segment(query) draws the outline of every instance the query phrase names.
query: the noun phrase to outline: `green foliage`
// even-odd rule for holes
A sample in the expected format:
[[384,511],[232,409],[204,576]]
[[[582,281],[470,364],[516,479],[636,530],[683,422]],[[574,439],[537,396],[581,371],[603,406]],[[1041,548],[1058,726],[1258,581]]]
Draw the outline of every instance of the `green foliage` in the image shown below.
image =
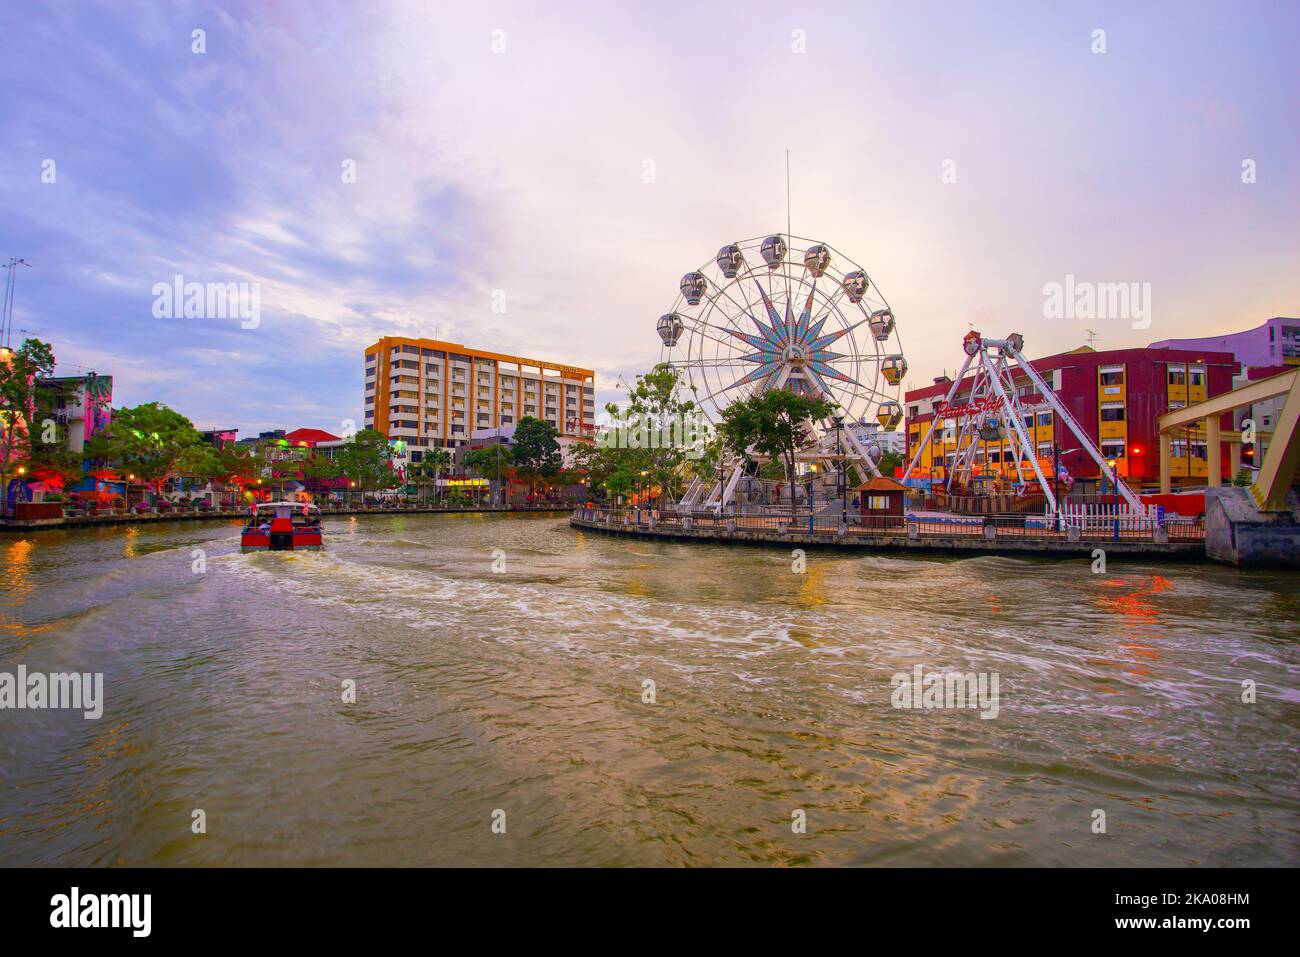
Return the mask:
[[421,461],[411,463],[406,470],[407,481],[416,486],[417,493],[423,496],[424,492],[435,484],[438,477],[441,473],[450,469],[452,464],[452,457],[450,451],[444,448],[436,447],[422,451]]
[[[115,411],[111,423],[88,442],[85,449],[86,458],[102,460],[125,475],[134,474],[136,483],[155,484],[170,476],[190,449],[203,443],[201,436],[186,417],[162,404],[152,402]],[[185,461],[194,462],[205,461],[202,453],[194,452]]]
[[638,483],[659,488],[661,497],[674,498],[682,489],[684,482],[694,477],[706,478],[715,472],[722,445],[700,434],[701,449],[686,447],[696,436],[683,432],[690,429],[700,411],[696,401],[680,398],[681,373],[667,364],[661,364],[636,378],[624,407],[611,403],[604,408],[614,421],[613,427],[603,431],[596,445],[576,447],[574,451],[575,468],[586,475],[593,489],[603,489],[611,495],[628,495]]
[[[719,432],[727,448],[737,455],[748,457],[751,451],[784,462],[784,479],[793,485],[795,474],[795,454],[808,440],[806,424],[830,417],[834,407],[824,399],[801,395],[785,388],[766,391],[754,396],[734,402],[723,411]],[[791,494],[791,509],[793,515],[796,498]]]
[[1246,487],[1251,485],[1253,481],[1252,475],[1249,470],[1244,468],[1240,468],[1232,480],[1232,484],[1237,487]]
[[363,429],[355,434],[352,439],[336,450],[334,460],[341,474],[356,483],[358,489],[364,491],[392,487],[397,481],[395,474],[390,466],[393,450],[386,437],[375,429]]
[[557,439],[558,433],[554,426],[540,419],[524,415],[519,421],[514,434],[513,460],[521,473],[534,479],[541,478],[551,479],[558,475],[562,466],[562,456]]
[[51,347],[40,339],[28,338],[14,351],[6,350],[0,358],[0,490],[7,482],[12,464],[30,459],[34,443],[39,445],[39,419],[33,420],[32,413],[44,405],[43,394],[50,388],[40,381],[53,375],[55,362]]
[[493,502],[497,503],[502,482],[510,478],[514,456],[510,447],[497,443],[485,447],[466,451],[462,460],[466,467],[489,481],[493,496]]
[[463,465],[476,473],[481,477],[495,480],[498,476],[506,477],[514,461],[512,450],[507,445],[495,444],[466,451],[463,458]]

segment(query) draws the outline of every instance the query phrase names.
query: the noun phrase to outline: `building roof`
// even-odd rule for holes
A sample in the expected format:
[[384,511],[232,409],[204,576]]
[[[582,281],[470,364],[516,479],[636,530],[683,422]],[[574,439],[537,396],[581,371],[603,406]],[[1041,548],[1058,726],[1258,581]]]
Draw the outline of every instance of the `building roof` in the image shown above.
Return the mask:
[[593,370],[525,357],[470,348],[461,344],[432,339],[393,336],[383,337],[364,349],[367,356],[398,346],[413,346],[419,349],[429,349],[451,355],[489,359],[523,368],[532,368],[556,372],[567,378],[595,379]]
[[340,437],[319,429],[309,428],[300,428],[286,434],[284,438],[293,445],[298,445],[305,442],[309,447],[321,442],[339,441]]
[[894,479],[884,476],[874,476],[853,489],[857,492],[873,492],[906,491],[906,486]]
[[[1184,364],[1191,363],[1209,365],[1232,366],[1235,373],[1238,363],[1231,352],[1190,349],[1143,347],[1098,351],[1085,345],[1077,349],[1029,360],[1034,369],[1040,373],[1073,366],[1090,367],[1113,363],[1117,364],[1144,359],[1153,362]],[[905,391],[904,403],[928,398],[943,397],[951,386],[951,380]],[[958,389],[958,395],[968,392],[975,379],[975,373],[967,373]]]

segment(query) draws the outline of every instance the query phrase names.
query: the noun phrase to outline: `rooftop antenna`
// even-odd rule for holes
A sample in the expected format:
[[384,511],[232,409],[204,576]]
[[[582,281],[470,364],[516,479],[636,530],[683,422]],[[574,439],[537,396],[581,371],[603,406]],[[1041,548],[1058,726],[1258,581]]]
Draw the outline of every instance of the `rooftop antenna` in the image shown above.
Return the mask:
[[1085,329],[1088,339],[1088,344],[1090,348],[1095,348],[1095,342],[1097,335],[1093,330]]

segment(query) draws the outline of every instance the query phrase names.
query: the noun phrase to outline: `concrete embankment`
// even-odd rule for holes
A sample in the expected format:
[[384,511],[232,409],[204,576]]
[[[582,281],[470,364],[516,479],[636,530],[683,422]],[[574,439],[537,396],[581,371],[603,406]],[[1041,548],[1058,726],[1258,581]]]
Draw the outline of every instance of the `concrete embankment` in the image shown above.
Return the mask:
[[[246,509],[201,512],[183,511],[81,515],[23,521],[10,519],[0,520],[0,531],[26,531],[75,527],[149,524],[163,522],[220,521],[244,520],[249,516]],[[468,507],[359,508],[341,509],[322,509],[322,516],[326,521],[333,516],[484,513],[567,513],[572,511],[571,505],[550,507],[480,508]]]

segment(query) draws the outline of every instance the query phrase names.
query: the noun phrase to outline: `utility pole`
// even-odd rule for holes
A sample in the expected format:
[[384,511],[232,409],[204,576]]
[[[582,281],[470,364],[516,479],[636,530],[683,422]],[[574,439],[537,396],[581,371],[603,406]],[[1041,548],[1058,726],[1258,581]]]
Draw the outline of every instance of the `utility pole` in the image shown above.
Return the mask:
[[31,264],[20,258],[11,256],[5,268],[8,270],[3,307],[0,311],[0,344],[9,349],[10,336],[12,329],[12,312],[16,283],[16,265],[22,265],[31,268]]

